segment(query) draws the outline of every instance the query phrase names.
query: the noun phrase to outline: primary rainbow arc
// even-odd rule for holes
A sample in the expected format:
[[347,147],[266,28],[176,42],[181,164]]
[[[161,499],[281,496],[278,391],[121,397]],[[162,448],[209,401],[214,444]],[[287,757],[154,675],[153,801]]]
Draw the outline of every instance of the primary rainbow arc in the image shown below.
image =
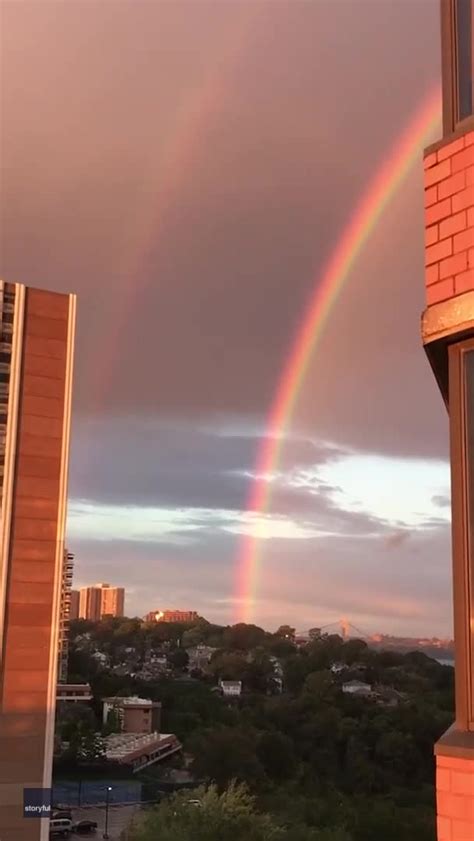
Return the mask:
[[[314,291],[295,338],[288,360],[278,384],[266,424],[266,435],[260,448],[254,469],[255,478],[247,504],[247,511],[263,516],[268,510],[271,497],[271,483],[268,478],[276,469],[284,442],[284,433],[288,428],[314,352],[332,311],[355,262],[390,201],[414,163],[421,158],[420,152],[439,122],[441,115],[441,91],[437,87],[424,101],[383,162],[356,206],[322,272],[317,275]],[[237,562],[237,579],[236,594],[240,621],[249,621],[252,615],[255,598],[262,543],[258,537],[251,535],[244,538]]]

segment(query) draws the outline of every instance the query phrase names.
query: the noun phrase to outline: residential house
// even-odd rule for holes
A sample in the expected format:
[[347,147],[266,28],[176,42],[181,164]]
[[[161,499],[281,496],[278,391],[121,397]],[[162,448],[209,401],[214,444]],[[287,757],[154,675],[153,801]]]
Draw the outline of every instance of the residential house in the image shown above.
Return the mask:
[[343,683],[342,688],[343,693],[353,695],[359,697],[368,697],[372,695],[372,686],[364,682],[357,680],[352,680],[347,682]]
[[242,692],[242,681],[232,680],[219,680],[219,686],[221,689],[224,697],[239,697]]

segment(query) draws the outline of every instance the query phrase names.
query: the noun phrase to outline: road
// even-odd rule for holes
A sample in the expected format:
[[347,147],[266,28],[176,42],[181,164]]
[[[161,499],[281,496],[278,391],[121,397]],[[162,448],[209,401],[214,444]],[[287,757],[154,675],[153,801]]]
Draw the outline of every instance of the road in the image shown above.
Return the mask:
[[[121,835],[130,823],[133,817],[139,811],[140,805],[110,805],[108,813],[108,834],[111,841],[122,841]],[[98,828],[96,839],[102,838],[105,828],[105,806],[89,806],[91,807],[73,808],[72,811],[74,821],[85,820],[92,820],[97,822]],[[73,835],[72,838],[80,837]]]

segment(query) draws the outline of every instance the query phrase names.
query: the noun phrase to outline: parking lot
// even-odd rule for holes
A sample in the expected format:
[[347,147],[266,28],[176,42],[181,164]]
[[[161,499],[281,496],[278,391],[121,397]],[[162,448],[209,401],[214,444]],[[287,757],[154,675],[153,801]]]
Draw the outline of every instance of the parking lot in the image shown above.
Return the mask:
[[[135,805],[113,805],[109,806],[108,815],[108,834],[111,841],[121,841],[121,836],[125,829],[129,826],[132,819],[140,808],[139,804]],[[73,821],[86,820],[96,821],[98,826],[97,833],[89,837],[98,839],[102,838],[105,828],[105,806],[90,806],[92,807],[72,808],[73,817]],[[78,836],[72,835],[71,838],[87,837],[89,836]]]

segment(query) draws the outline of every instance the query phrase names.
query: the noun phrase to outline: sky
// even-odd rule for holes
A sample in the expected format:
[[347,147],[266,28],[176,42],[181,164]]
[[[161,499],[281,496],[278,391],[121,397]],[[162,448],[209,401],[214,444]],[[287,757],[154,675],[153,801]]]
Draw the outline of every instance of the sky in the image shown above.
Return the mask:
[[246,510],[270,407],[307,304],[358,200],[394,142],[440,79],[438,0],[43,0],[3,0],[1,11],[1,151],[2,183],[0,275],[7,280],[79,295],[67,540],[76,557],[75,586],[104,581],[126,587],[126,613],[140,616],[153,609],[194,609],[210,620],[227,623],[240,617],[245,595],[238,591],[239,561],[248,536],[261,535],[253,620],[270,630],[287,621],[301,631],[346,617],[364,632],[451,636],[450,505],[447,414],[420,344],[420,317],[424,306],[422,156],[391,201],[356,262],[313,355],[274,472],[264,478],[272,487],[270,510],[260,515]]

